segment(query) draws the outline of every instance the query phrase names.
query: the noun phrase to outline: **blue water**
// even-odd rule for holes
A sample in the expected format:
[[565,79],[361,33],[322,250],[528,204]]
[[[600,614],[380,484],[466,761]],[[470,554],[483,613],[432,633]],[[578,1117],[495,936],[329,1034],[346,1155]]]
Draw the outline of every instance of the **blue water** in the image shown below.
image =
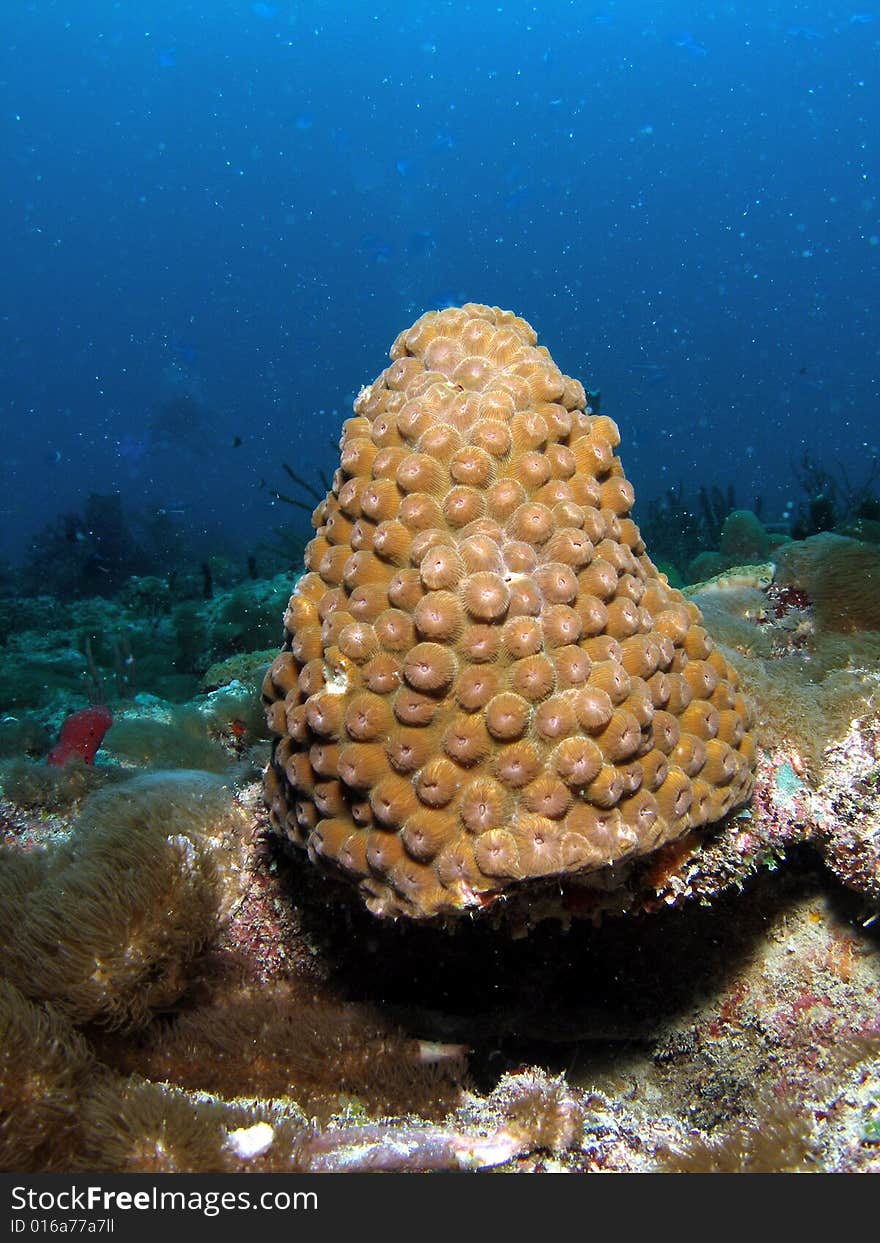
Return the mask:
[[425,309],[470,299],[512,308],[530,320],[563,369],[602,391],[602,408],[620,423],[623,461],[641,504],[677,482],[735,484],[741,506],[763,494],[766,518],[778,515],[795,488],[790,466],[805,450],[858,478],[878,451],[878,187],[880,14],[841,3],[677,2],[343,3],[230,0],[6,0],[0,16],[0,373],[3,410],[0,557],[16,562],[45,523],[62,511],[81,511],[88,492],[120,493],[129,512],[164,509],[191,533],[245,554],[280,517],[270,490],[284,486],[283,459],[311,478],[334,465],[329,446],[359,387],[383,368],[392,339]]

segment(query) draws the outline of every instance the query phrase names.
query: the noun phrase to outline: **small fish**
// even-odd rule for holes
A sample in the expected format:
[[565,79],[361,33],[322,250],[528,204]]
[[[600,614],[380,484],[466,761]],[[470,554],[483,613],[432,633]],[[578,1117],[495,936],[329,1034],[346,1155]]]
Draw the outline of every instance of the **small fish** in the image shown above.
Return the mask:
[[708,54],[706,47],[700,44],[688,33],[685,33],[678,38],[674,40],[675,46],[687,51],[695,56],[702,57]]
[[635,364],[628,369],[632,372],[639,373],[643,384],[651,385],[663,382],[668,378],[669,372],[665,365],[653,363]]
[[64,516],[62,520],[63,528],[63,534],[65,541],[72,544],[80,541],[83,537],[80,528],[79,521],[75,515],[70,514]]
[[240,447],[243,442],[241,436],[236,435],[233,439],[231,447],[236,448]]
[[460,306],[468,300],[463,292],[452,290],[441,290],[427,301],[423,309],[440,310]]
[[198,360],[198,350],[193,344],[179,339],[176,339],[171,342],[171,348],[186,365],[191,366]]
[[410,258],[424,258],[432,256],[437,251],[437,241],[433,233],[429,230],[418,230],[410,236],[406,248]]
[[374,234],[368,234],[363,236],[358,245],[358,251],[366,258],[375,263],[385,263],[390,261],[393,255],[393,249],[390,243],[380,235]]
[[527,202],[531,193],[529,186],[521,186],[506,195],[502,201],[506,211],[514,211]]

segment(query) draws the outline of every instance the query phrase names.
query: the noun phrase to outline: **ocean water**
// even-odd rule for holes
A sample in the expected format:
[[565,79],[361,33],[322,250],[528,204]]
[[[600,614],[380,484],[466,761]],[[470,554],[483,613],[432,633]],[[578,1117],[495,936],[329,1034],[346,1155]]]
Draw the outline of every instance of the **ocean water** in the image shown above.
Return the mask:
[[246,557],[280,517],[271,492],[285,486],[284,461],[314,483],[334,467],[333,441],[359,387],[381,371],[394,336],[425,310],[470,299],[511,308],[530,320],[562,369],[596,389],[622,431],[621,456],[641,506],[676,484],[734,486],[742,507],[762,496],[766,519],[778,519],[799,489],[793,469],[804,453],[858,481],[878,458],[878,58],[880,14],[840,2],[699,4],[682,0],[525,3],[326,3],[321,0],[29,0],[0,11],[0,204],[3,448],[0,470],[0,558],[16,565],[46,523],[81,512],[90,492],[118,496],[132,523],[158,511],[196,547]]

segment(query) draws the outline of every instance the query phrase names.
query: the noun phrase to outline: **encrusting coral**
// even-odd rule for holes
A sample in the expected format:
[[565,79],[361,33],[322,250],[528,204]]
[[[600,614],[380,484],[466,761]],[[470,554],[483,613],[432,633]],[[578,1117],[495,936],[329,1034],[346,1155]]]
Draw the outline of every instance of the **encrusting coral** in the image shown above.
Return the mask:
[[615,453],[620,437],[612,419],[592,413],[581,383],[562,374],[525,320],[497,308],[471,304],[425,315],[391,347],[391,365],[361,393],[343,430],[340,464],[331,491],[312,516],[317,532],[285,615],[286,642],[263,682],[269,725],[278,736],[265,785],[274,825],[313,859],[354,883],[374,914],[423,918],[485,907],[504,893],[567,876],[583,877],[650,852],[740,807],[751,794],[755,753],[750,706],[737,689],[737,677],[702,626],[700,611],[659,574],[630,515],[634,492]]

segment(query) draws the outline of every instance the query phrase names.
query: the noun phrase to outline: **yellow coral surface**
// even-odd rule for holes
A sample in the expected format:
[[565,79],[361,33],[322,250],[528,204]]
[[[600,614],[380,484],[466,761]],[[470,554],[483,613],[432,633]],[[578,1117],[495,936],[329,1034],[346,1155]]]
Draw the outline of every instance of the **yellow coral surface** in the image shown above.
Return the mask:
[[591,412],[581,383],[562,374],[527,322],[508,311],[470,304],[424,315],[391,348],[391,364],[359,397],[344,427],[334,487],[312,516],[316,531],[285,617],[286,641],[262,688],[269,722],[277,737],[265,785],[274,825],[315,860],[354,882],[375,914],[427,917],[485,906],[506,891],[553,877],[590,873],[656,849],[691,829],[717,820],[749,798],[755,753],[750,706],[737,689],[737,678],[701,624],[701,612],[658,573],[630,516],[634,496],[615,451],[620,437],[612,419]]

